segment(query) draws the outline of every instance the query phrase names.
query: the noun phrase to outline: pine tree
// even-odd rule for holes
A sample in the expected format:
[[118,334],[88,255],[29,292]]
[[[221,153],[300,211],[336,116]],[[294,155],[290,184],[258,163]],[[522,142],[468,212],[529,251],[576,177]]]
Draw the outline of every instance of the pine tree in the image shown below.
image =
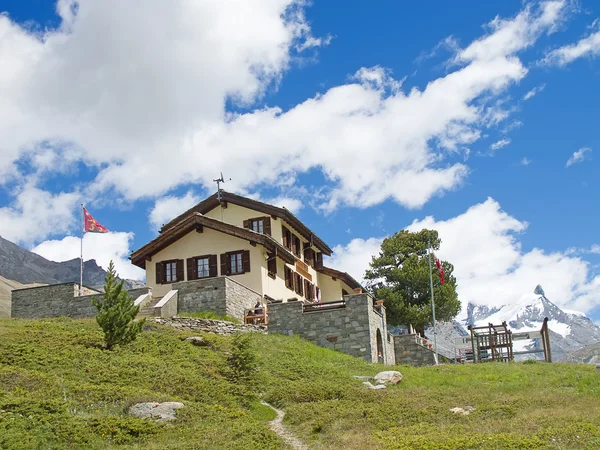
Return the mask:
[[98,324],[104,332],[105,347],[109,350],[118,344],[125,344],[133,341],[142,330],[145,319],[135,322],[134,320],[139,312],[139,306],[135,306],[133,299],[124,288],[124,281],[118,281],[118,277],[112,260],[109,265],[108,272],[105,281],[103,301],[99,301],[93,298],[92,303],[98,310],[96,318]]
[[[438,250],[441,242],[435,230],[423,230],[417,233],[403,230],[382,241],[380,254],[373,257],[364,279],[371,280],[370,290],[377,299],[382,299],[386,308],[388,323],[394,325],[412,325],[421,335],[425,327],[431,324],[432,318],[430,291],[430,270],[427,252],[429,242],[433,250]],[[436,319],[440,321],[448,321],[454,318],[461,308],[456,289],[456,279],[453,274],[453,265],[446,261],[441,261],[445,276],[445,283],[441,285],[436,266],[432,264]],[[432,254],[432,262],[436,258]]]

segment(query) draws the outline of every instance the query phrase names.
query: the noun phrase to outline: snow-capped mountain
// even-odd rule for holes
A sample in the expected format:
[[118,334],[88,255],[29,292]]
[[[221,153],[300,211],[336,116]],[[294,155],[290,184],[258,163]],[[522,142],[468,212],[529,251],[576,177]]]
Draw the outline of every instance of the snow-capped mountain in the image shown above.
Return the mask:
[[[537,331],[541,329],[544,318],[548,317],[548,327],[550,331],[551,346],[553,361],[566,360],[568,353],[596,343],[600,343],[600,328],[582,313],[562,309],[550,301],[545,295],[542,288],[538,286],[533,294],[525,296],[515,302],[504,305],[493,306],[477,305],[472,303],[468,303],[466,317],[449,324],[441,324],[438,331],[438,337],[445,341],[448,346],[454,339],[466,335],[468,325],[483,326],[490,323],[497,325],[506,322],[509,328],[514,332]],[[535,341],[514,341],[514,351],[529,350],[534,349],[539,344]],[[534,357],[533,355],[523,355],[520,359]],[[460,326],[465,333],[455,331]]]

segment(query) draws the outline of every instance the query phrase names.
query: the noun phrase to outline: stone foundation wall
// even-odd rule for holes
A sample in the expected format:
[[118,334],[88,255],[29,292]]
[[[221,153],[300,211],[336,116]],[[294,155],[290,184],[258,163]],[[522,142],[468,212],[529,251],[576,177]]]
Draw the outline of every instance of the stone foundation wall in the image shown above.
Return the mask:
[[409,364],[414,366],[435,365],[435,356],[434,351],[423,346],[417,343],[415,334],[394,336],[394,342],[396,362],[398,364]]
[[[269,333],[276,333],[290,335],[296,334],[317,345],[339,351],[353,356],[360,357],[370,362],[377,362],[377,346],[376,333],[379,328],[385,347],[387,340],[387,330],[385,320],[373,310],[373,299],[366,294],[344,296],[345,305],[339,309],[324,309],[304,312],[303,302],[290,302],[273,304],[269,305],[269,322],[268,327]],[[394,352],[390,350],[392,344],[388,343],[383,352],[383,362],[390,365],[394,363]]]
[[[43,286],[15,290],[11,292],[11,317],[18,318],[32,318],[65,317],[79,318],[94,317],[97,312],[96,307],[92,305],[92,299],[97,297],[102,300],[103,294],[80,296],[75,296],[75,283],[65,283],[53,285]],[[150,288],[146,287],[127,291],[135,300],[138,296],[149,292]]]
[[172,289],[178,290],[178,313],[191,312],[212,311],[221,316],[228,315],[241,320],[244,316],[244,310],[253,307],[262,296],[258,293],[248,288],[234,280],[228,277],[216,277],[179,283],[172,284]]

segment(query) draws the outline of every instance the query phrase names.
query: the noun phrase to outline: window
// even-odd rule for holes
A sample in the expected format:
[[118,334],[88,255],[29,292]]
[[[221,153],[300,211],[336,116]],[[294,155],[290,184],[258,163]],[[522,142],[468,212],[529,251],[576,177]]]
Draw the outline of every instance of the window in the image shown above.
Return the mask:
[[245,220],[243,222],[243,228],[249,229],[258,233],[264,234],[271,235],[271,226],[270,217],[266,216],[265,217],[261,217]]
[[284,270],[285,280],[285,285],[288,289],[293,290],[294,288],[294,273],[289,267],[285,266]]
[[217,255],[203,255],[187,259],[187,277],[188,281],[204,278],[217,276]]
[[157,262],[155,266],[156,284],[167,284],[182,281],[184,281],[184,277],[183,260],[171,260],[165,261]]
[[221,275],[233,275],[242,274],[250,271],[250,252],[247,250],[231,252],[221,254]]
[[165,280],[168,284],[172,282],[177,281],[176,270],[177,267],[176,262],[167,262],[169,263],[165,263]]
[[315,253],[313,249],[309,247],[304,250],[304,261],[312,267],[314,268],[315,266]]
[[228,255],[229,261],[228,266],[229,264],[229,273],[232,274],[239,274],[245,272],[243,271],[242,260],[242,252],[237,252],[239,253],[235,253]]
[[207,257],[203,257],[205,258],[200,258],[196,260],[196,264],[197,274],[198,278],[207,277],[209,276],[209,258]]
[[304,280],[305,288],[305,297],[306,299],[311,301],[315,299],[315,294],[314,285],[308,280]]

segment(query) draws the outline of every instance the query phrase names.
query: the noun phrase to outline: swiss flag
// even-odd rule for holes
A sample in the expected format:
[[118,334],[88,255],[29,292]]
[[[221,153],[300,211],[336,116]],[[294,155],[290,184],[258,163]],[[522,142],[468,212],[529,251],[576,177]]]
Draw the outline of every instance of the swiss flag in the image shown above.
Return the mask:
[[84,232],[101,233],[108,233],[108,229],[103,226],[97,222],[87,210],[84,206],[83,208],[84,218]]
[[435,262],[438,269],[438,272],[441,284],[445,284],[444,275],[444,271],[439,259],[438,260],[437,257]]

